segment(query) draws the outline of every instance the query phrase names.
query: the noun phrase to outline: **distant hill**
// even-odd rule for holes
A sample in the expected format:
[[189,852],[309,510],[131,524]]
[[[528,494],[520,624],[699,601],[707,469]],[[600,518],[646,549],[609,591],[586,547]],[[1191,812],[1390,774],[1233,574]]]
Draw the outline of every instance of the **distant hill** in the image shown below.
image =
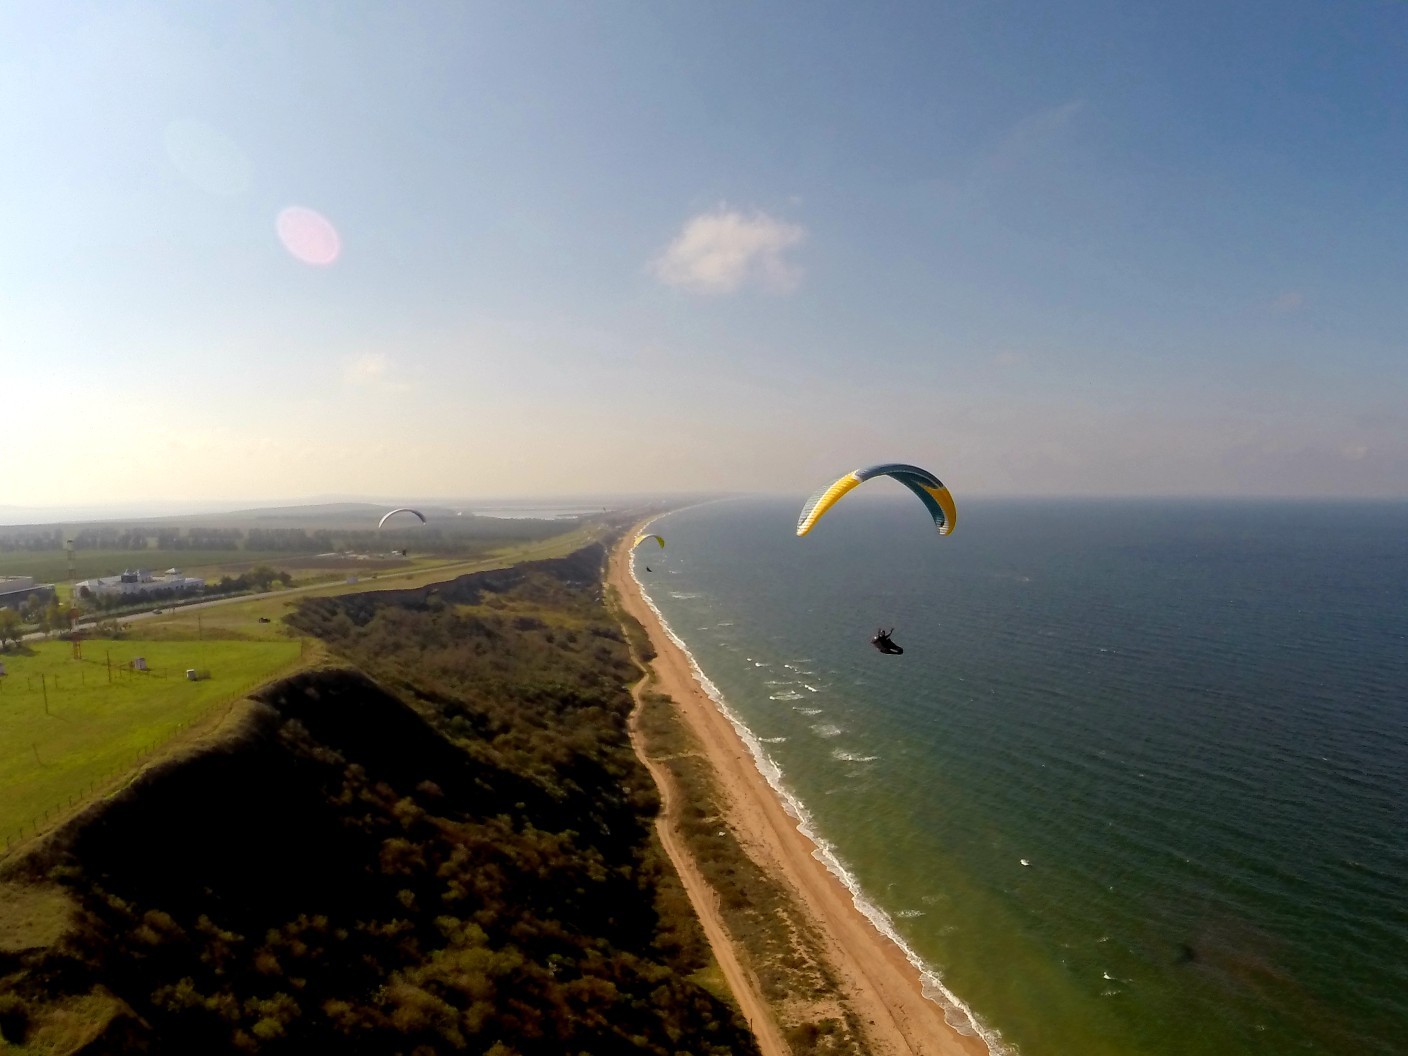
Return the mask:
[[196,502],[164,501],[82,505],[78,504],[41,507],[0,504],[0,527],[27,527],[116,522],[136,524],[241,524],[253,521],[285,522],[295,520],[315,526],[322,523],[339,527],[361,518],[371,517],[373,526],[381,514],[399,506],[410,506],[441,519],[455,516],[518,517],[556,517],[652,506],[678,505],[712,496],[674,496],[669,498],[635,495],[519,497],[479,496],[453,500],[444,498],[383,500],[345,497],[311,499],[301,502],[256,503],[223,501]]

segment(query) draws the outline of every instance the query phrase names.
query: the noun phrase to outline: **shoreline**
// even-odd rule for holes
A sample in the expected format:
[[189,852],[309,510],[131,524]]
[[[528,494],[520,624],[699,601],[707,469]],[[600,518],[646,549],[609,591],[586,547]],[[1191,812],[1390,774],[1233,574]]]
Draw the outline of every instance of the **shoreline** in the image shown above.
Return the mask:
[[[643,626],[657,655],[650,665],[657,690],[673,699],[682,718],[702,744],[710,767],[730,803],[730,822],[742,836],[749,853],[765,871],[778,879],[825,938],[825,956],[840,983],[840,992],[863,1021],[876,1052],[908,1056],[992,1056],[988,1044],[979,1034],[963,1032],[949,1023],[944,1005],[927,995],[925,973],[898,942],[860,909],[856,894],[826,860],[824,847],[804,832],[805,820],[796,816],[759,767],[762,761],[709,689],[709,682],[651,603],[632,571],[628,535],[611,553],[607,576],[623,607]],[[701,911],[712,935],[727,935],[720,919],[705,906]],[[957,1014],[967,1013],[954,999]],[[731,949],[720,954],[733,958]]]

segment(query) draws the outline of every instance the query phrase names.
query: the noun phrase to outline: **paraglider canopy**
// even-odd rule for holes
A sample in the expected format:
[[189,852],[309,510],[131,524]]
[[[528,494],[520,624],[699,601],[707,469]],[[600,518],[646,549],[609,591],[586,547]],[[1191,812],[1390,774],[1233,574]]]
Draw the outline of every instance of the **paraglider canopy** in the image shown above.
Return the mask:
[[656,540],[662,550],[665,546],[665,542],[661,536],[653,534],[644,533],[637,536],[632,545],[632,550],[645,540],[652,539]]
[[828,510],[850,491],[860,484],[877,476],[890,476],[903,484],[919,498],[931,515],[940,535],[949,535],[956,525],[956,512],[952,496],[935,475],[919,467],[905,464],[881,464],[849,473],[814,493],[803,506],[797,525],[797,536],[805,536]]
[[414,515],[422,524],[426,523],[426,518],[420,511],[409,508],[398,508],[390,511],[381,518],[378,524],[378,528],[382,528],[390,518],[398,514],[407,513]]

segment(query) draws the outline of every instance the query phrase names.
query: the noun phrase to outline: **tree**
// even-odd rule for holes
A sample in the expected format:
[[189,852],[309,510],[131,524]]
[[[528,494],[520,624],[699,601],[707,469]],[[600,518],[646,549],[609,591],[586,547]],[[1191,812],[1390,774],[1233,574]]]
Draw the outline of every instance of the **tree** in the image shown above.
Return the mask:
[[268,591],[273,582],[279,578],[279,573],[268,565],[259,565],[245,574],[245,579],[260,591]]
[[5,648],[7,641],[19,642],[21,621],[18,611],[4,606],[0,611],[0,649]]

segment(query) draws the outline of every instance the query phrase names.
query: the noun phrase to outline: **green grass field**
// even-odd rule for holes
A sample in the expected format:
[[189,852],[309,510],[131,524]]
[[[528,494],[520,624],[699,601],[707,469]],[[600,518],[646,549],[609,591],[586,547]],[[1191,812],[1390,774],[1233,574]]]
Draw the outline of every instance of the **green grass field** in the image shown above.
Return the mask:
[[[175,566],[191,576],[213,579],[261,564],[291,570],[300,580],[324,574],[336,579],[338,571],[357,571],[357,562],[320,557],[310,552],[242,550],[125,550],[79,549],[74,552],[74,576],[78,580],[117,574],[124,570],[142,568],[159,572]],[[565,536],[590,535],[593,529],[584,526],[568,533],[504,544],[489,539],[469,538],[455,542],[440,541],[435,552],[413,553],[408,566],[442,565],[451,561],[488,560],[491,556],[526,549],[555,548]],[[69,579],[68,554],[61,550],[36,551],[12,550],[0,552],[0,576],[31,576],[39,583],[66,584]],[[394,559],[368,563],[373,567],[400,564]]]
[[[7,673],[0,681],[0,841],[15,838],[73,803],[85,801],[96,787],[131,769],[140,756],[165,742],[179,729],[209,714],[216,705],[240,698],[256,686],[300,663],[300,641],[112,641],[92,639],[82,642],[82,660],[74,659],[68,642],[36,642],[27,654],[0,654]],[[210,679],[193,682],[184,677],[188,667],[210,671]],[[136,656],[144,657],[150,670],[143,675],[127,665]]]
[[[359,575],[357,584],[347,584],[345,572],[326,582],[200,606],[165,608],[162,615],[119,620],[128,624],[128,637],[117,641],[90,639],[82,643],[83,660],[73,660],[67,641],[30,642],[28,653],[0,653],[8,674],[0,680],[0,852],[46,827],[66,810],[121,780],[154,749],[168,743],[179,729],[264,683],[326,658],[321,641],[294,638],[282,619],[303,597],[422,587],[473,572],[566,555],[601,536],[604,526],[583,526],[546,539],[523,542],[471,558],[418,557],[402,567]],[[125,665],[135,656],[145,656],[152,673],[134,675]],[[186,681],[187,668],[211,670],[210,681]],[[107,662],[110,655],[114,669],[110,683]]]
[[[118,574],[126,569],[140,568],[161,571],[177,566],[190,575],[200,575],[223,566],[263,563],[275,565],[291,556],[280,552],[249,552],[237,550],[147,550],[76,550],[75,555],[75,575],[78,580]],[[67,554],[62,550],[0,552],[0,576],[31,576],[39,583],[67,583],[69,576]]]

